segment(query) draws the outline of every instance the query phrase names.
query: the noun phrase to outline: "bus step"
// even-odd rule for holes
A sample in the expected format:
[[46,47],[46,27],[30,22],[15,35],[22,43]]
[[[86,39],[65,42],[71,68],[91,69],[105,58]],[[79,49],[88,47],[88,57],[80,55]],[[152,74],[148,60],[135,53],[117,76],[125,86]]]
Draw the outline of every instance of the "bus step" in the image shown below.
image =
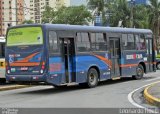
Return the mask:
[[122,78],[120,77],[114,77],[116,78],[112,78],[112,80],[118,80]]

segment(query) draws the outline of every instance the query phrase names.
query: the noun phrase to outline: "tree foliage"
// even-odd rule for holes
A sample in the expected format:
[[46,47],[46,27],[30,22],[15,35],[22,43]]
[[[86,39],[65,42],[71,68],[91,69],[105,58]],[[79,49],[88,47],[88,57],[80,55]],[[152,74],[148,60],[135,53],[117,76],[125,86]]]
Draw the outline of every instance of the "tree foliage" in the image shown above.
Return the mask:
[[[105,26],[107,24],[104,24],[110,22],[110,26],[114,26],[114,27],[119,25],[119,22],[121,22],[121,27],[126,27],[145,28],[150,29],[152,30],[155,37],[153,38],[160,38],[157,36],[160,36],[160,1],[158,0],[149,0],[150,3],[147,5],[140,5],[130,4],[129,1],[130,0],[89,0],[88,4],[88,8],[93,11],[98,11],[94,14],[97,15],[102,14],[103,22],[102,24]],[[109,14],[109,19],[105,20],[104,18],[108,18],[107,17]],[[134,7],[132,9],[131,5]]]
[[129,27],[130,25],[130,9],[128,5],[126,0],[116,0],[115,3],[113,3],[110,7],[111,13],[112,11],[111,19],[110,24],[111,22],[111,26],[118,26],[119,22],[122,21],[122,25],[120,26],[125,27]]
[[35,23],[31,20],[26,20],[21,23],[23,24],[31,24]]
[[81,25],[85,25],[89,23],[92,19],[92,17],[91,13],[87,10],[85,6],[78,6],[64,7],[64,6],[60,8],[56,11],[52,8],[51,7],[47,7],[45,11],[43,12],[42,21],[42,22],[47,23],[62,24],[68,24]]
[[42,22],[47,23],[51,23],[54,19],[54,18],[56,15],[56,13],[53,8],[52,8],[48,6],[47,7],[46,5],[45,10],[46,11],[42,12]]

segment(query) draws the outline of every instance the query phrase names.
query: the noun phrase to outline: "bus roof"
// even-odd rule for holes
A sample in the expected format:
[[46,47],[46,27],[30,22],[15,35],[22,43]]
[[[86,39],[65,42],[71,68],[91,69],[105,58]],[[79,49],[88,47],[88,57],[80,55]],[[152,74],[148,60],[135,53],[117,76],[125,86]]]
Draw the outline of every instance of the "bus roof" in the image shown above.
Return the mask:
[[9,27],[12,28],[20,27],[27,26],[25,27],[30,26],[43,26],[47,29],[62,30],[78,31],[86,31],[95,32],[93,31],[100,32],[113,32],[120,33],[118,32],[123,33],[147,33],[152,34],[152,31],[149,29],[144,29],[130,28],[114,27],[108,27],[92,26],[88,26],[78,25],[74,25],[58,24],[27,24],[25,25],[24,25]]

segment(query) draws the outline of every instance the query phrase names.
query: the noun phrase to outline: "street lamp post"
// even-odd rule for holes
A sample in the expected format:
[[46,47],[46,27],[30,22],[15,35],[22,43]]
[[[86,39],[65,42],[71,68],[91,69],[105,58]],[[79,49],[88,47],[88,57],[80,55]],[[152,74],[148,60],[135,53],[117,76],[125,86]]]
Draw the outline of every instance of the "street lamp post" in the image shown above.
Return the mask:
[[135,0],[131,0],[130,2],[131,6],[131,12],[130,23],[130,27],[133,28],[133,7]]

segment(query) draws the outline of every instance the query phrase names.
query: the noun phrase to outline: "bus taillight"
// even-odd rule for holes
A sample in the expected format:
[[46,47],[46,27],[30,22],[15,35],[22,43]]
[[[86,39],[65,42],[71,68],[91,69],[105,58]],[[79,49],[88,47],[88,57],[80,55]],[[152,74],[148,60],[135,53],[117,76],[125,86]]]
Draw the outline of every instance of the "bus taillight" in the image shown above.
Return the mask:
[[44,71],[45,67],[43,64],[41,68],[42,69],[43,69]]
[[45,62],[42,62],[42,64],[41,69],[44,70],[45,68]]
[[45,62],[42,62],[41,70],[40,73],[43,74],[45,67]]

